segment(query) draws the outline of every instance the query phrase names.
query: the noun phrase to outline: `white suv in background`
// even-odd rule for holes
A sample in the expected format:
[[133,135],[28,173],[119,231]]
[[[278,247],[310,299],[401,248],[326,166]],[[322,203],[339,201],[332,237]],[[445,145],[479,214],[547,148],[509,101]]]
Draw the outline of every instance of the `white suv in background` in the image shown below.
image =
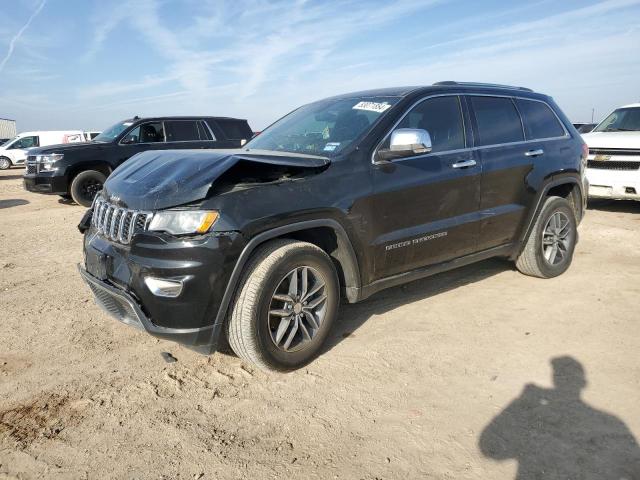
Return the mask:
[[626,199],[640,200],[640,103],[620,107],[615,110],[590,133],[581,135],[589,148],[587,176],[590,185],[589,190],[589,196],[595,198]]

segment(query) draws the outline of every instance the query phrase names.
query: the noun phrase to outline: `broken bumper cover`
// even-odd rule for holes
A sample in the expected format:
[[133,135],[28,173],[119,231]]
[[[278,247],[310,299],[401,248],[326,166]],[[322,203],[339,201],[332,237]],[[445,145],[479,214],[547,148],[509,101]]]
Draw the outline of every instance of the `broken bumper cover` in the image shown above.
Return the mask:
[[95,277],[89,273],[79,264],[78,269],[82,277],[93,293],[97,304],[110,315],[123,323],[144,330],[154,336],[191,346],[200,346],[215,347],[222,329],[222,324],[216,324],[200,328],[188,328],[184,329],[163,327],[156,325],[146,316],[137,300],[125,291]]

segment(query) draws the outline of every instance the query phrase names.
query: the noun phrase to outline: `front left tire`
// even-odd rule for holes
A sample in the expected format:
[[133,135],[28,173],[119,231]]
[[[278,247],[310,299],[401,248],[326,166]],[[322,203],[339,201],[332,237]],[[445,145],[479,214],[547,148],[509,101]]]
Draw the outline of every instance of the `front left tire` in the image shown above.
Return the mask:
[[12,163],[10,159],[6,157],[0,157],[0,170],[4,170],[9,169],[12,165]]
[[73,180],[70,187],[70,194],[73,200],[81,206],[90,207],[96,194],[102,189],[103,185],[106,180],[106,176],[101,172],[93,170],[87,170],[76,175]]
[[265,370],[290,371],[304,366],[318,355],[336,318],[339,301],[339,283],[336,270],[330,257],[320,248],[310,243],[291,240],[276,240],[258,248],[245,269],[227,325],[227,337],[229,345],[237,356]]

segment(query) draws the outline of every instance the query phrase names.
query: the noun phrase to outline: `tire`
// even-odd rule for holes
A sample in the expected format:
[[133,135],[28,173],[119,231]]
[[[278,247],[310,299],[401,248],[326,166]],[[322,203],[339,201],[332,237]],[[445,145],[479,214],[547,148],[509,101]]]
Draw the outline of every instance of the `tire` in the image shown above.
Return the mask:
[[0,157],[0,170],[5,170],[9,169],[12,165],[12,163],[10,159],[6,157]]
[[[566,199],[559,197],[548,197],[536,221],[524,248],[516,262],[517,269],[524,274],[541,278],[552,278],[560,275],[566,271],[571,264],[577,238],[577,227],[575,214],[570,204]],[[557,250],[554,255],[554,245]]]
[[[290,240],[275,240],[260,247],[252,257],[244,271],[227,325],[227,337],[230,347],[237,356],[265,370],[290,371],[304,366],[317,356],[325,341],[337,314],[339,299],[339,282],[333,262],[325,252],[313,244]],[[302,294],[305,274],[307,278],[307,299]],[[294,274],[296,294],[291,297],[293,278]],[[312,293],[321,283],[325,284],[317,291]]]
[[90,207],[95,196],[102,188],[103,185],[106,180],[106,176],[101,172],[93,170],[89,170],[78,173],[74,178],[71,184],[70,190],[70,194],[73,200],[78,204],[86,207]]

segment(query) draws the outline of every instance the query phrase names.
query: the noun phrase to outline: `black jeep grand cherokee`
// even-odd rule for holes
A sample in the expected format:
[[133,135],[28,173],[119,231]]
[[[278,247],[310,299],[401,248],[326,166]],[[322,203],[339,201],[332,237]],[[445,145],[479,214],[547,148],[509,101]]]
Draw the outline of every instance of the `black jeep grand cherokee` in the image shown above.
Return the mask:
[[336,317],[341,297],[355,303],[382,289],[490,257],[500,256],[512,259],[524,274],[547,278],[562,274],[570,265],[587,196],[584,173],[587,150],[579,135],[551,98],[524,88],[445,82],[426,87],[393,88],[348,94],[309,104],[291,112],[239,150],[144,152],[115,170],[83,220],[85,263],[79,270],[102,307],[121,320],[157,336],[213,350],[223,335],[237,355],[264,368],[286,370],[302,366],[318,353]]
[[246,120],[222,117],[165,117],[143,118],[136,117],[116,124],[104,131],[90,142],[49,146],[30,150],[27,159],[23,183],[26,189],[33,192],[59,195],[66,198],[71,198],[77,203],[84,206],[90,206],[96,193],[101,190],[105,180],[114,169],[130,157],[140,152],[148,150],[218,148],[237,148],[252,137],[252,132]]

